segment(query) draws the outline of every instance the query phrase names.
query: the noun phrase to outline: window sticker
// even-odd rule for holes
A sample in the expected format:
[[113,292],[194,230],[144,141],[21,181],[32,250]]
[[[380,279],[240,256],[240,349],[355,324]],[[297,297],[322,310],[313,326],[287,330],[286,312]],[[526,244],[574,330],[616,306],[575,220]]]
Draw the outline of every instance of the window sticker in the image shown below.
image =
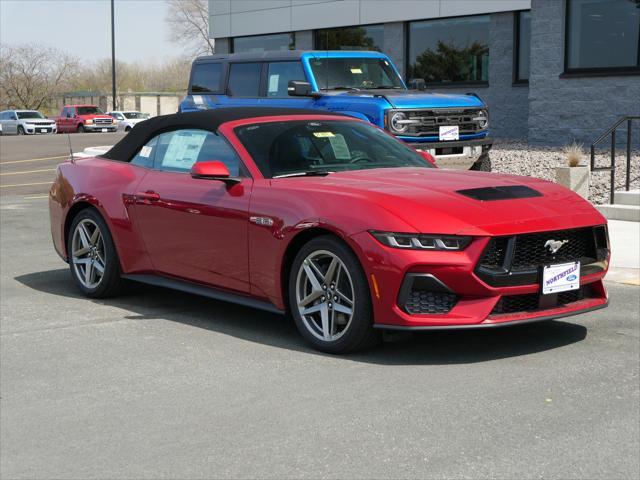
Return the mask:
[[198,131],[194,132],[180,132],[173,135],[168,146],[162,162],[163,167],[175,168],[188,170],[196,161],[205,139],[208,133],[203,131]]
[[271,93],[277,93],[278,91],[279,79],[279,74],[271,74],[269,78],[268,92]]
[[341,160],[351,160],[351,155],[347,144],[343,135],[339,134],[335,135],[332,134],[329,138],[330,143],[334,153],[336,159]]
[[139,155],[144,158],[148,158],[150,155],[152,151],[152,147],[150,146],[143,146],[141,150]]
[[362,74],[362,72],[361,68],[351,68],[350,70],[352,74]]
[[331,132],[313,132],[313,135],[317,138],[325,138],[334,137],[334,134]]

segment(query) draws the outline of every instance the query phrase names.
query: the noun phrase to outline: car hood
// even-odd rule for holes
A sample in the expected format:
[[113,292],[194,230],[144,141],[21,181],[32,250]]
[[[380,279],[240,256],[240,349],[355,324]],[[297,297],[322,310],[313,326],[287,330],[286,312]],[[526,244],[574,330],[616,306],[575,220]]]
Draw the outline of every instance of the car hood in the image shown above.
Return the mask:
[[[431,233],[481,235],[506,235],[532,231],[545,231],[579,227],[607,223],[603,216],[588,202],[570,190],[554,183],[535,178],[467,171],[458,171],[422,168],[392,168],[333,173],[326,177],[303,177],[273,180],[281,185],[288,184],[299,190],[314,191],[323,202],[328,200],[321,195],[349,196],[373,203],[402,220],[417,232]],[[535,197],[485,201],[475,199],[458,192],[462,190],[504,186],[526,186],[540,193]],[[370,228],[384,230],[386,225],[379,225],[373,217]]]
[[379,96],[383,97],[390,103],[393,108],[467,108],[484,107],[485,105],[481,99],[473,95],[461,94],[452,94],[434,93],[412,90],[387,89],[389,90],[380,89],[378,90],[365,90],[344,92],[343,94],[353,96]]

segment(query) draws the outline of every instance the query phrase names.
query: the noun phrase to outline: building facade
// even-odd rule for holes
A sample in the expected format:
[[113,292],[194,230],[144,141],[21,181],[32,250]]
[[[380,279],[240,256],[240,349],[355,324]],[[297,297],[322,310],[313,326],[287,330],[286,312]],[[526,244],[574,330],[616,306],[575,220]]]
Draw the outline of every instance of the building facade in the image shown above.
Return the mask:
[[[424,79],[428,90],[465,93],[474,91],[490,105],[492,129],[494,137],[528,140],[532,144],[563,145],[574,141],[588,145],[623,115],[640,115],[640,0],[209,0],[210,33],[218,53],[228,53],[282,49],[375,49],[390,55],[406,80]],[[640,144],[640,132],[634,132],[636,144]]]

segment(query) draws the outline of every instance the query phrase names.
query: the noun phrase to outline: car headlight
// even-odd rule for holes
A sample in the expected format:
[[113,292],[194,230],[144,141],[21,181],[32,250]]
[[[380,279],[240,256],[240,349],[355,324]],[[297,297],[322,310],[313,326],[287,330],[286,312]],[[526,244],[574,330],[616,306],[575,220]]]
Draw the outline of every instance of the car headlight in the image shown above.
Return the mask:
[[463,250],[468,246],[473,237],[466,236],[444,235],[418,234],[397,233],[391,232],[369,231],[381,244],[394,248],[420,250],[457,251]]
[[485,129],[487,128],[489,124],[489,120],[488,111],[486,110],[479,110],[476,114],[476,115],[472,120],[478,123],[478,124],[481,129]]
[[416,119],[409,119],[406,113],[399,111],[390,110],[388,113],[388,122],[387,122],[390,132],[399,134],[404,133],[408,130],[410,125],[416,125],[420,124],[420,121]]
[[88,119],[84,122],[87,124],[93,124],[93,120],[92,119]]

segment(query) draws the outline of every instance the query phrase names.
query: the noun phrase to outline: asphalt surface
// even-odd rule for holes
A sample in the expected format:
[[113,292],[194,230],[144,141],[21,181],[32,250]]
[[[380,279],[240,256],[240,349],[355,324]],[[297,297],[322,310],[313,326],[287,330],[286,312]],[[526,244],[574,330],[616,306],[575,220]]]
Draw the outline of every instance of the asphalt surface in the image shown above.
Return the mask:
[[490,331],[438,333],[396,337],[379,348],[341,358],[317,353],[304,346],[291,321],[276,315],[154,287],[133,285],[123,297],[97,302],[82,298],[72,285],[67,266],[56,255],[51,245],[46,199],[15,192],[0,197],[0,478],[146,478],[591,478],[614,479],[638,478],[640,437],[639,365],[640,353],[640,287],[609,283],[610,308],[560,321]]

